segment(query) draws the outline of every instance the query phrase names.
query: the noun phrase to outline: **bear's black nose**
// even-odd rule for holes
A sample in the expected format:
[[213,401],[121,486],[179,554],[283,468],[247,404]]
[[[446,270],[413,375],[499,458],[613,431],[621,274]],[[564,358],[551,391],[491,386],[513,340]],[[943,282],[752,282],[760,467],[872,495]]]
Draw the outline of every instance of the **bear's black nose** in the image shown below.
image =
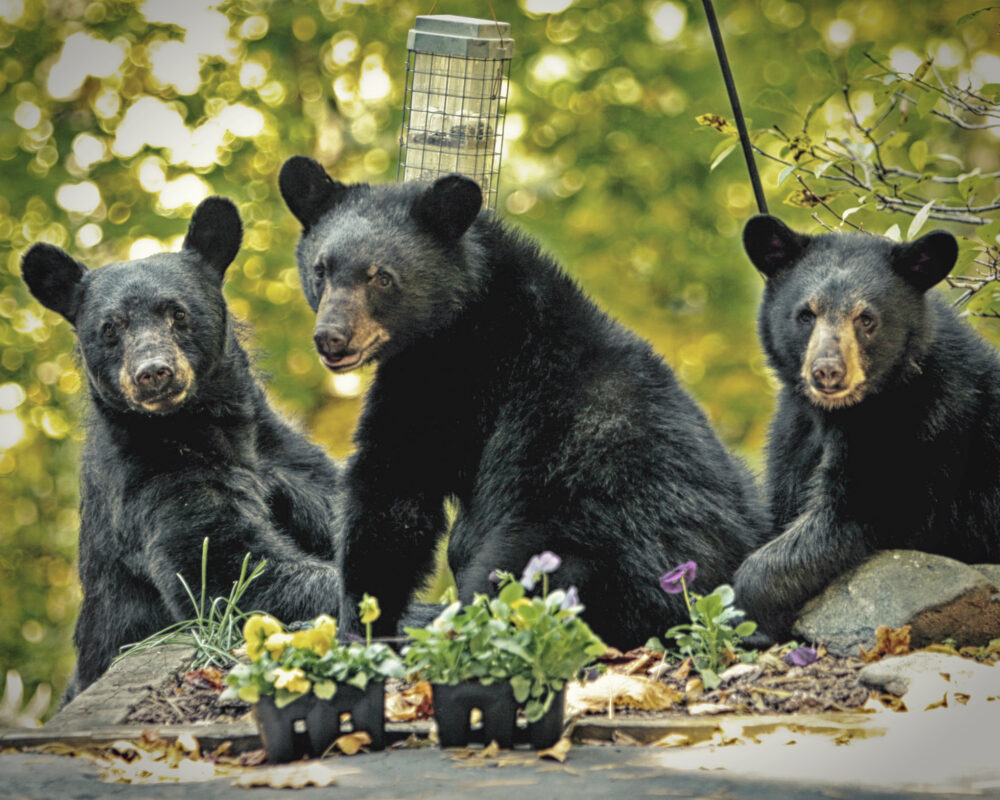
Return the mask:
[[827,358],[820,358],[813,363],[812,376],[814,385],[822,391],[831,392],[839,390],[842,386],[842,382],[845,375],[845,367],[841,359]]
[[322,355],[333,356],[340,355],[345,349],[351,337],[351,332],[345,328],[328,325],[323,325],[316,328],[314,334],[314,340],[317,351]]
[[168,383],[173,376],[173,372],[170,366],[162,359],[151,359],[141,364],[135,372],[134,380],[137,385],[145,389],[158,389]]

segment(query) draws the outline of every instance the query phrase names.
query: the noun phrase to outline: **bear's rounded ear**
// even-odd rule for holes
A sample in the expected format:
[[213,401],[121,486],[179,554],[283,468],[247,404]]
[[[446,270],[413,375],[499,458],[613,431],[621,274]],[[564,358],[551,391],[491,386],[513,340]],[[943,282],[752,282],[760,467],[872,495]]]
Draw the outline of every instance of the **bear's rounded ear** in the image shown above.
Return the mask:
[[767,277],[771,277],[778,272],[792,265],[802,254],[809,242],[809,237],[791,230],[778,218],[768,215],[759,215],[752,218],[747,222],[743,232],[744,247],[751,261],[757,269]]
[[183,246],[187,250],[195,252],[213,268],[220,279],[235,258],[240,248],[242,237],[242,223],[235,205],[228,198],[213,196],[202,201],[195,210],[190,222]]
[[313,159],[302,156],[293,156],[284,163],[279,173],[279,189],[288,208],[307,231],[328,210],[342,199],[347,189],[345,185],[332,179],[321,165]]
[[482,207],[483,198],[481,189],[476,182],[462,175],[452,174],[441,178],[418,196],[412,205],[411,214],[420,226],[446,242],[453,242],[462,236],[476,218]]
[[88,271],[86,267],[75,260],[58,247],[44,243],[37,243],[26,252],[22,259],[22,275],[33,296],[46,307],[60,314],[73,324],[83,295],[81,283]]
[[894,246],[891,267],[905,280],[920,291],[925,292],[944,278],[954,266],[958,253],[958,244],[953,235],[947,231],[939,230],[927,234],[912,242]]

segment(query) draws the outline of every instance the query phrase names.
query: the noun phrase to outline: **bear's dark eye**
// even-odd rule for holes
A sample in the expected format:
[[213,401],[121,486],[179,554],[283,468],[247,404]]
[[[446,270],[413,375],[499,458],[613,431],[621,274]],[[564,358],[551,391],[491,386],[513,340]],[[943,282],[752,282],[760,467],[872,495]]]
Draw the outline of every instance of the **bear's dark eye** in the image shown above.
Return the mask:
[[797,318],[798,322],[804,325],[812,325],[815,320],[816,315],[811,309],[805,308],[798,311]]
[[173,313],[173,319],[178,322],[184,321],[187,317],[187,313],[182,309],[176,309]]
[[101,334],[104,339],[110,341],[114,341],[117,337],[116,329],[112,322],[105,322],[101,328]]
[[876,319],[869,313],[863,312],[857,316],[857,321],[862,330],[869,333],[873,331],[876,325]]
[[388,288],[394,283],[391,275],[384,271],[378,271],[373,278],[373,280],[380,288]]

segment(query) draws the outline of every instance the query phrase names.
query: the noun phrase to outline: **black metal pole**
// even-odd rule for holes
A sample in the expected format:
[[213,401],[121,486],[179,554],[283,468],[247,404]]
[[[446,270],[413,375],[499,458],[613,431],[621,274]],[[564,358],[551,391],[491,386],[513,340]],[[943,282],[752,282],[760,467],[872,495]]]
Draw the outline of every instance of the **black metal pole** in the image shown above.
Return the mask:
[[754,158],[753,151],[736,88],[720,31],[712,0],[703,0],[703,4],[732,109],[739,135],[740,141],[749,172],[750,178],[759,212],[763,214],[769,213]]

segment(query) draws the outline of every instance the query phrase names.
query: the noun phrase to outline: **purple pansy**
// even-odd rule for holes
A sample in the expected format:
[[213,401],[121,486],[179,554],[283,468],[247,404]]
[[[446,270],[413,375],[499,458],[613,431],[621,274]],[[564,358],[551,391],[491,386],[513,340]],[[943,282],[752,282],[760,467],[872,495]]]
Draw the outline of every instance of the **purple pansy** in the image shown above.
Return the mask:
[[534,585],[539,574],[544,573],[549,574],[558,569],[561,563],[560,557],[551,551],[545,551],[540,554],[532,556],[525,568],[520,582],[527,589],[531,589]]
[[488,578],[489,581],[494,584],[499,584],[502,578],[501,577],[499,570],[495,569],[489,573]]
[[567,610],[580,605],[580,601],[578,591],[575,586],[571,586],[566,590],[564,598],[561,604],[561,610]]
[[683,563],[661,576],[660,581],[661,588],[665,593],[672,594],[678,594],[684,591],[684,586],[692,583],[697,573],[697,565],[693,560]]
[[792,666],[801,667],[807,666],[817,661],[818,657],[817,649],[809,646],[801,646],[783,656],[783,660],[788,664]]

